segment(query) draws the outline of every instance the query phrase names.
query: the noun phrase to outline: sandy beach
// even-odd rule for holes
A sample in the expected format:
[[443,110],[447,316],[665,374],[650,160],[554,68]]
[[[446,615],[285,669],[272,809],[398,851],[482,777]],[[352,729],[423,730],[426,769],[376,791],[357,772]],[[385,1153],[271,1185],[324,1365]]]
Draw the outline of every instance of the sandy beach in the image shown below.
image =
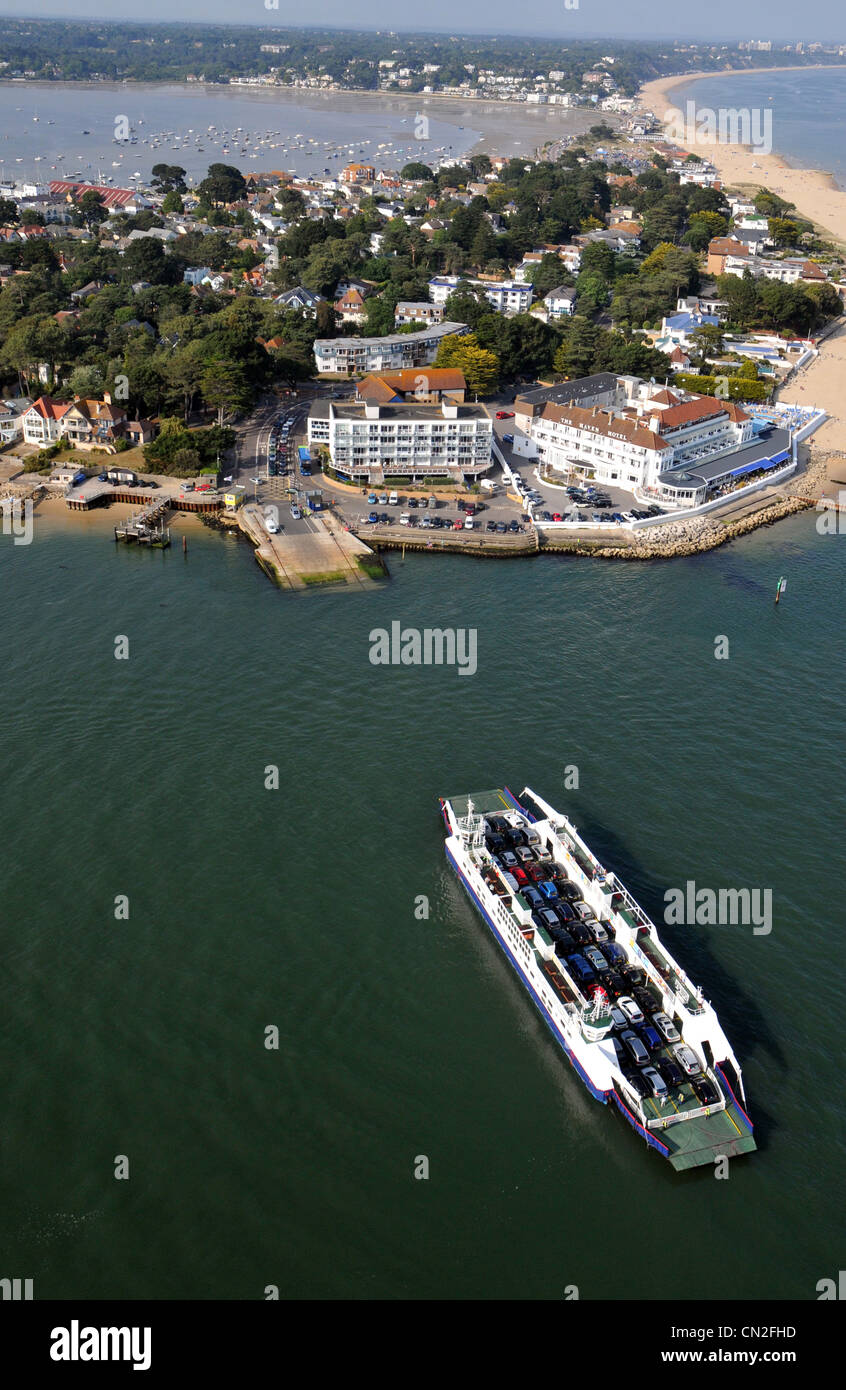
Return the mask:
[[[778,154],[761,154],[747,147],[699,137],[683,146],[688,150],[710,160],[719,171],[725,184],[741,190],[764,187],[795,204],[796,208],[830,238],[846,245],[846,192],[838,187],[830,174],[824,171],[795,168]],[[724,70],[715,72],[698,72],[660,79],[645,85],[640,91],[638,99],[642,108],[653,112],[662,122],[674,108],[673,93],[697,79],[724,77],[731,74]],[[747,73],[761,71],[756,69],[736,71],[738,79],[737,105],[742,105],[742,79]],[[784,67],[766,70],[770,72],[809,70]]]

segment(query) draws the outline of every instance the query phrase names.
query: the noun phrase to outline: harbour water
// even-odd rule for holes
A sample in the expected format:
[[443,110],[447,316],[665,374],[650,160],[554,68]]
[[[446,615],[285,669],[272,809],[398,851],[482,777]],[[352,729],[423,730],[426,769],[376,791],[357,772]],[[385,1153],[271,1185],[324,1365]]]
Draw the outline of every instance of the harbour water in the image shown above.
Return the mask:
[[846,188],[846,154],[842,136],[846,115],[846,67],[835,67],[720,75],[681,84],[672,91],[671,102],[684,110],[687,100],[694,100],[699,108],[708,108],[716,111],[747,108],[772,113],[772,149],[794,166],[830,172],[841,188]]
[[[840,639],[846,539],[817,535],[809,512],[715,552],[670,564],[627,565],[564,559],[500,562],[429,556],[391,557],[392,579],[377,591],[284,596],[269,586],[244,545],[210,532],[192,533],[187,556],[114,547],[106,531],[44,521],[27,548],[0,534],[4,671],[2,1006],[3,1131],[0,1200],[5,1272],[34,1279],[36,1298],[261,1298],[270,1283],[286,1298],[560,1298],[575,1283],[582,1297],[807,1298],[843,1265],[836,1210],[846,1173],[840,1064],[844,1004],[835,965],[839,946],[844,652]],[[686,884],[773,889],[773,932],[740,927],[660,927],[669,946],[715,1004],[741,1061],[760,1150],[718,1182],[707,1170],[677,1175],[581,1087],[446,865],[437,796],[505,783],[517,790],[528,782],[571,816],[605,863],[616,868],[661,925],[665,889]],[[409,625],[476,628],[479,671],[471,680],[448,668],[371,665],[369,631],[397,620]],[[129,638],[129,660],[115,660],[115,637]],[[429,1158],[429,1180],[414,1180],[415,1159]],[[716,637],[729,637],[729,659],[714,659]],[[117,1155],[129,1159],[129,1180],[115,1180]],[[565,768],[576,765],[579,789],[565,789]],[[129,920],[115,919],[115,899],[127,897]],[[264,1046],[268,1027],[279,1028],[278,1051]],[[776,609],[777,577],[789,585]]]
[[[129,186],[135,173],[143,184],[156,163],[179,164],[196,184],[213,161],[234,164],[245,174],[277,169],[322,176],[326,167],[336,174],[350,159],[396,170],[411,160],[437,161],[461,157],[477,145],[499,153],[533,153],[535,148],[572,130],[584,130],[595,118],[595,113],[419,96],[213,86],[199,84],[25,83],[0,81],[0,179],[33,179],[40,182],[76,176],[96,182],[112,178],[115,186]],[[133,144],[114,144],[116,129],[121,136],[131,129]]]

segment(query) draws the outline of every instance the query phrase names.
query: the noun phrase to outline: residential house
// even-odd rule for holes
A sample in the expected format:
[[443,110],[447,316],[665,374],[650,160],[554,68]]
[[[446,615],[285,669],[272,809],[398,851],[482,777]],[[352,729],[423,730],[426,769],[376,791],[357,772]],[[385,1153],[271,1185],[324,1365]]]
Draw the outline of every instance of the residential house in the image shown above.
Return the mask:
[[39,396],[28,409],[23,412],[22,421],[23,439],[25,443],[44,447],[58,440],[62,433],[62,422],[70,407],[69,403],[55,400],[49,396]]
[[365,300],[360,291],[354,287],[349,287],[334,304],[335,314],[342,323],[362,323],[366,316]]
[[33,403],[30,397],[0,399],[0,443],[7,444],[22,436],[23,430],[23,416]]
[[560,286],[545,295],[543,301],[548,317],[553,320],[567,317],[573,314],[575,309],[576,291],[574,287]]
[[443,305],[432,303],[428,301],[399,301],[395,309],[395,325],[398,327],[404,324],[414,323],[422,325],[437,324],[443,322],[444,312]]
[[727,258],[749,258],[752,254],[746,245],[733,236],[712,238],[707,248],[706,270],[709,275],[716,276],[724,274]]
[[61,433],[78,448],[106,448],[115,444],[116,440],[124,436],[127,417],[126,410],[114,404],[109,393],[105,393],[102,400],[78,398],[66,410],[61,423]]
[[279,294],[273,302],[284,309],[296,310],[311,318],[316,317],[316,312],[319,305],[327,302],[324,297],[300,285]]

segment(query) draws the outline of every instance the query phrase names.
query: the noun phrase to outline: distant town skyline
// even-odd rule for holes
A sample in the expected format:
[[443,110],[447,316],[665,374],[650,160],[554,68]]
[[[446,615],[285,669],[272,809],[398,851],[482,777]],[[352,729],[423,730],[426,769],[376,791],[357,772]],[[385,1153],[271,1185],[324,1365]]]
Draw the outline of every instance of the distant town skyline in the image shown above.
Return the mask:
[[[846,40],[846,25],[841,0],[807,0],[799,9],[792,0],[772,0],[763,10],[759,0],[710,0],[706,18],[676,12],[662,0],[642,0],[635,10],[628,0],[568,0],[530,0],[516,8],[505,0],[464,0],[459,25],[453,0],[430,0],[425,11],[425,23],[406,22],[397,30],[397,9],[389,0],[368,0],[354,17],[344,0],[314,0],[308,11],[309,27],[380,29],[402,33],[416,32],[507,35],[590,39],[603,37],[687,40],[691,42],[713,42],[768,38],[778,42]],[[135,0],[47,0],[37,5],[31,0],[0,0],[0,17],[18,18],[98,20],[301,27],[303,12],[287,0],[280,0],[276,9],[272,0],[248,0],[234,20],[230,0],[146,0],[142,14]]]

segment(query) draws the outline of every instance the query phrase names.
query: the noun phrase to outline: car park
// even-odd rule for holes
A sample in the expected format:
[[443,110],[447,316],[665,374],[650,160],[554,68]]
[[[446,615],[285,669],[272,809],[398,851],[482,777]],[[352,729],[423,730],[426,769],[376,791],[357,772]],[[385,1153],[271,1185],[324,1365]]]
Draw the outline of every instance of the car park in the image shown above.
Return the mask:
[[651,1021],[667,1043],[676,1043],[681,1041],[681,1037],[678,1031],[667,1014],[663,1012],[658,1012],[652,1015]]
[[618,998],[618,1006],[626,1016],[630,1023],[636,1024],[640,1024],[644,1023],[644,1017],[642,1012],[636,1003],[630,996],[623,995]]

